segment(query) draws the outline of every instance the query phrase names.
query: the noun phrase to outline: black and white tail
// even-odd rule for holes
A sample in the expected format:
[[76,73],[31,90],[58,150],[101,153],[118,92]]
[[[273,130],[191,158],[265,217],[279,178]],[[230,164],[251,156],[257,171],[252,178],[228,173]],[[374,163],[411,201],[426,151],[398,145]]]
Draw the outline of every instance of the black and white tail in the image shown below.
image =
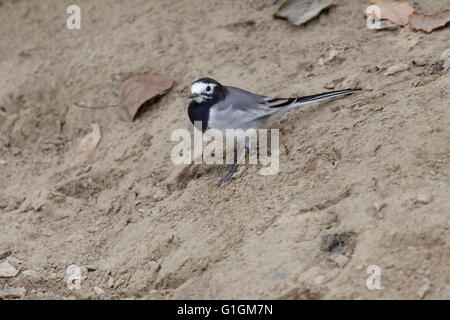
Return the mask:
[[288,109],[302,105],[323,100],[341,96],[349,95],[361,90],[362,89],[349,89],[333,91],[296,98],[271,98],[267,97],[265,100],[270,108],[274,108],[289,107]]

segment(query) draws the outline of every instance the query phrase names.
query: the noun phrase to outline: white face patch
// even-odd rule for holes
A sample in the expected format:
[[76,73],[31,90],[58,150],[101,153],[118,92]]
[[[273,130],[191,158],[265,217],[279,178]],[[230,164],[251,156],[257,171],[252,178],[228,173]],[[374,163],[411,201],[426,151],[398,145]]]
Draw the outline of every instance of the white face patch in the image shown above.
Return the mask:
[[[210,99],[210,93],[211,95],[214,91],[214,87],[217,85],[213,83],[195,82],[191,87],[191,94],[195,94],[199,95],[193,99],[198,103],[200,103],[206,99]],[[207,90],[208,86],[211,89]]]

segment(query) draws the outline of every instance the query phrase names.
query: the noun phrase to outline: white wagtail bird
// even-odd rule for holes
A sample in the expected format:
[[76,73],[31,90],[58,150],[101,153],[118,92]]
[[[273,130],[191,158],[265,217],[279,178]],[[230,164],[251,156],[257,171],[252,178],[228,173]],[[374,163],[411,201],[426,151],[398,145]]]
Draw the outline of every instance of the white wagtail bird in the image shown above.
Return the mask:
[[[241,129],[245,131],[249,129],[256,129],[264,128],[269,121],[289,110],[293,108],[314,102],[346,95],[352,94],[362,89],[348,89],[333,91],[317,94],[295,98],[275,98],[252,93],[239,88],[228,86],[224,86],[215,80],[210,78],[201,78],[193,83],[191,87],[191,94],[189,98],[193,99],[189,105],[188,110],[189,119],[193,124],[197,121],[203,123],[201,128],[204,133],[208,129],[219,129],[224,135],[226,129]],[[223,176],[218,185],[231,179],[237,169],[239,164],[245,159],[245,154],[249,147],[246,143],[246,147],[227,173]]]

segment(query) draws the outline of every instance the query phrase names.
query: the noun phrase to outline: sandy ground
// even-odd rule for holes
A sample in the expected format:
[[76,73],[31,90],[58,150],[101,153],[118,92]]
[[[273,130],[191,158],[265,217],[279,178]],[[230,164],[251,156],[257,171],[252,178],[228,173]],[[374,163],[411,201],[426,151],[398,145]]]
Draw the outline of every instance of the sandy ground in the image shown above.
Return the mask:
[[[15,278],[0,278],[0,291],[24,287],[24,299],[213,298],[289,299],[450,298],[450,121],[449,98],[450,75],[438,58],[450,45],[450,27],[429,34],[414,32],[406,28],[377,32],[367,29],[363,13],[370,1],[345,0],[301,28],[272,17],[278,5],[265,5],[266,0],[240,1],[85,1],[76,1],[82,9],[82,30],[66,29],[66,7],[75,1],[45,0],[4,0],[0,2],[1,39],[0,56],[0,176],[0,253],[12,253],[5,260],[21,271]],[[243,175],[218,189],[215,185],[228,166],[176,165],[170,160],[172,130],[191,127],[187,115],[188,89],[193,81],[206,76],[265,95],[298,96],[326,91],[325,86],[339,88],[359,86],[364,90],[358,95],[295,109],[269,125],[280,130],[280,173],[272,176],[259,176],[260,165],[248,165]],[[133,124],[120,119],[115,109],[91,111],[71,106],[75,102],[95,105],[116,104],[122,83],[132,74],[147,72],[162,74],[175,80],[172,91],[144,110]],[[77,145],[93,123],[100,124],[103,139],[88,160],[77,160]],[[90,269],[79,290],[69,290],[64,280],[66,269],[71,263]],[[450,7],[450,1],[431,0],[413,3],[416,9],[429,13]],[[382,290],[369,290],[366,285],[369,265],[380,266]],[[387,67],[400,63],[411,64],[408,70],[385,77]],[[322,66],[319,62],[337,50],[338,56]]]

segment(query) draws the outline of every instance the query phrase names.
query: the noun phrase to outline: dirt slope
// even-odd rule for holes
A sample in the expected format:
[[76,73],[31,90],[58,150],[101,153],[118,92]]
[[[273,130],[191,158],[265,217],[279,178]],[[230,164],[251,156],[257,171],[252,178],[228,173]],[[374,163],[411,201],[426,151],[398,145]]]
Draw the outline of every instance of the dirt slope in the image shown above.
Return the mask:
[[[305,26],[297,27],[271,16],[277,8],[260,1],[78,1],[82,11],[82,30],[66,29],[66,7],[74,1],[0,1],[1,40],[0,53],[0,158],[7,162],[0,164],[0,253],[11,251],[8,261],[22,271],[15,278],[0,278],[0,289],[25,287],[25,299],[96,298],[295,298],[450,298],[450,218],[450,121],[449,98],[450,74],[438,59],[450,45],[450,27],[426,34],[403,29],[378,32],[367,30],[363,12],[369,2],[345,0]],[[259,166],[249,166],[241,177],[218,189],[214,186],[227,167],[201,165],[177,166],[170,160],[172,130],[191,127],[187,116],[188,88],[193,81],[204,76],[266,95],[297,96],[325,91],[324,86],[339,88],[359,86],[364,89],[360,94],[291,111],[270,125],[280,129],[280,174],[260,177]],[[72,107],[74,102],[96,105],[116,103],[123,81],[138,71],[167,75],[176,81],[172,90],[155,104],[145,109],[133,124],[122,121],[114,109],[94,111]],[[90,131],[90,123],[100,124],[103,139],[87,161],[75,161],[79,141]],[[69,290],[63,280],[68,265],[89,266],[90,271],[79,290]],[[366,288],[367,266],[380,266],[382,291]],[[450,7],[449,0],[414,3],[415,8],[427,13]],[[387,67],[400,63],[411,64],[408,70],[385,77]],[[326,60],[334,52],[340,54],[322,66],[318,60]],[[93,287],[103,288],[105,294],[97,294]]]

